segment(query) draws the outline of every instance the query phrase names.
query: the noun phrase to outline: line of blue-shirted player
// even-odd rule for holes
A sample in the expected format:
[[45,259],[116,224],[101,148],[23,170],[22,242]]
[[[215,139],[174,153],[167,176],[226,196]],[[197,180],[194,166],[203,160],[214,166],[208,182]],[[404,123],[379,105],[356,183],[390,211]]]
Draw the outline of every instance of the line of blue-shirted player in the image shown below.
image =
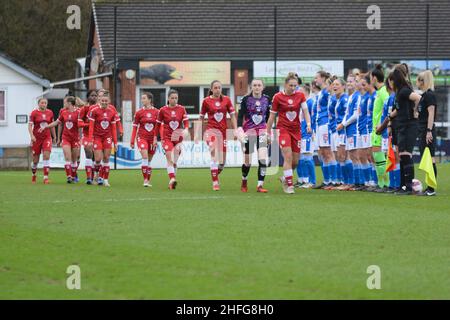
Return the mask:
[[[377,91],[373,88],[367,91],[361,90],[361,85],[355,84],[358,80],[351,74],[346,82],[339,79],[332,79],[327,88],[321,89],[314,81],[309,85],[303,85],[298,88],[307,96],[307,104],[311,119],[312,133],[308,133],[305,118],[301,119],[302,140],[301,155],[297,168],[298,180],[296,187],[304,188],[350,190],[366,190],[371,188],[375,189],[378,182],[376,169],[371,154],[371,136],[373,128],[373,112]],[[389,97],[384,103],[381,123],[387,117],[395,102],[395,93],[391,93]],[[323,175],[323,181],[322,185],[317,185],[313,155],[317,152]],[[398,165],[395,170],[389,173],[391,188],[400,188],[400,170]],[[321,154],[320,149],[330,148],[335,156],[325,162]],[[334,91],[332,82],[339,81],[347,90],[338,95]],[[382,151],[387,153],[388,143],[388,133],[386,128],[382,135]],[[339,147],[345,152],[344,157],[338,157]],[[361,158],[360,154],[365,154],[364,150],[367,150],[367,156]]]

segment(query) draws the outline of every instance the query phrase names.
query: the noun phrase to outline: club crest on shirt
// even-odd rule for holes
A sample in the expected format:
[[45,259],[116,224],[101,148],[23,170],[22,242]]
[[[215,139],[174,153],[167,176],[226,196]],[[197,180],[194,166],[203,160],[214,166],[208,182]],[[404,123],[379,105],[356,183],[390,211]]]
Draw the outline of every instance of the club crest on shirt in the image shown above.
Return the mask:
[[257,107],[261,106],[261,102],[260,101],[256,101],[255,104]]
[[151,118],[151,113],[147,113],[147,118]]
[[172,111],[171,114],[172,117],[176,117],[176,112],[174,111]]
[[73,122],[69,121],[68,120],[65,124],[66,128],[69,130],[71,130],[73,127]]
[[293,101],[294,102],[291,98],[290,100],[289,98],[288,103],[290,106],[293,105]]
[[45,128],[47,126],[47,122],[41,122],[40,125],[41,128]]
[[216,102],[215,105],[216,107],[220,107],[221,103],[220,105],[220,102]]
[[46,115],[44,114],[43,113],[42,117],[45,121],[46,119]]
[[144,126],[147,131],[150,132],[153,130],[154,126],[154,125],[150,123],[146,123],[148,124],[144,124],[146,125]]
[[179,126],[179,122],[177,121],[172,121],[169,123],[169,127],[173,130],[176,130]]
[[288,120],[292,122],[293,121],[294,121],[297,115],[296,111],[288,111],[290,112],[286,112],[286,116]]
[[106,112],[103,114],[105,118],[106,116],[107,118],[107,113]]
[[224,116],[222,112],[218,112],[214,114],[214,117],[217,122],[221,122],[223,120],[223,116]]
[[102,128],[105,130],[109,127],[109,121],[103,121],[100,123]]

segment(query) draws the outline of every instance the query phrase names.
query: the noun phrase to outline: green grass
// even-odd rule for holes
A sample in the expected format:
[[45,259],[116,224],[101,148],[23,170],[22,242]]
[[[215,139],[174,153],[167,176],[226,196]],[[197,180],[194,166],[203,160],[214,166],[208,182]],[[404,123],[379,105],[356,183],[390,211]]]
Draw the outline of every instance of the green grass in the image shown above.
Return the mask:
[[[52,185],[31,185],[29,172],[0,172],[0,298],[5,299],[400,299],[450,299],[450,180],[450,165],[440,165],[439,170],[439,192],[437,197],[399,197],[394,195],[311,190],[298,192],[292,196],[283,194],[276,176],[268,177],[266,185],[271,194],[255,194],[254,189],[256,170],[252,169],[250,182],[251,188],[248,194],[240,194],[240,169],[226,169],[221,176],[223,190],[215,193],[211,190],[208,170],[178,170],[179,187],[174,191],[167,190],[167,176],[164,170],[154,171],[153,189],[143,189],[139,171],[111,172],[111,189],[82,185],[66,185],[63,171],[51,171]],[[66,268],[74,263],[81,267],[81,290],[70,291],[66,287]],[[368,265],[378,265],[381,269],[381,290],[368,290],[366,285]]]

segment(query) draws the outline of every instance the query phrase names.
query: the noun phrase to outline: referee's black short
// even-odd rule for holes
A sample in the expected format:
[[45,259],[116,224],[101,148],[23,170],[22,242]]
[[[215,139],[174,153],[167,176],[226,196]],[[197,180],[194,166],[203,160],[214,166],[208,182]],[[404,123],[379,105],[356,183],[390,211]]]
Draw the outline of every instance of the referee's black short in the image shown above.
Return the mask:
[[405,122],[398,122],[396,125],[397,144],[399,152],[405,152],[412,153],[417,140],[418,132],[418,126],[416,120],[412,120]]
[[432,157],[436,156],[435,155],[436,132],[435,126],[433,124],[432,135],[433,138],[432,141],[429,145],[426,140],[427,132],[427,125],[426,123],[424,124],[419,124],[418,136],[419,138],[419,146],[420,154],[423,155],[423,153],[426,147],[429,147],[430,152]]

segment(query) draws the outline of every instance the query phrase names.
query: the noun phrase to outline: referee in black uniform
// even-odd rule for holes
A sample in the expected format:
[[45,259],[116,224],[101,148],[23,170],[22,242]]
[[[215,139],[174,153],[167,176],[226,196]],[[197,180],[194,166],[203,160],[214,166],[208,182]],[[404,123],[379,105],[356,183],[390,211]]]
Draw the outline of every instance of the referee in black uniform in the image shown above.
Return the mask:
[[[437,101],[434,91],[434,79],[433,74],[430,70],[426,70],[418,75],[417,80],[417,86],[423,93],[419,105],[418,138],[419,136],[419,148],[421,156],[422,156],[426,147],[429,148],[433,161],[433,167],[435,176],[437,177],[437,170],[435,160],[435,145],[436,137],[435,120]],[[427,196],[433,196],[436,194],[434,188],[428,186],[424,193]]]

